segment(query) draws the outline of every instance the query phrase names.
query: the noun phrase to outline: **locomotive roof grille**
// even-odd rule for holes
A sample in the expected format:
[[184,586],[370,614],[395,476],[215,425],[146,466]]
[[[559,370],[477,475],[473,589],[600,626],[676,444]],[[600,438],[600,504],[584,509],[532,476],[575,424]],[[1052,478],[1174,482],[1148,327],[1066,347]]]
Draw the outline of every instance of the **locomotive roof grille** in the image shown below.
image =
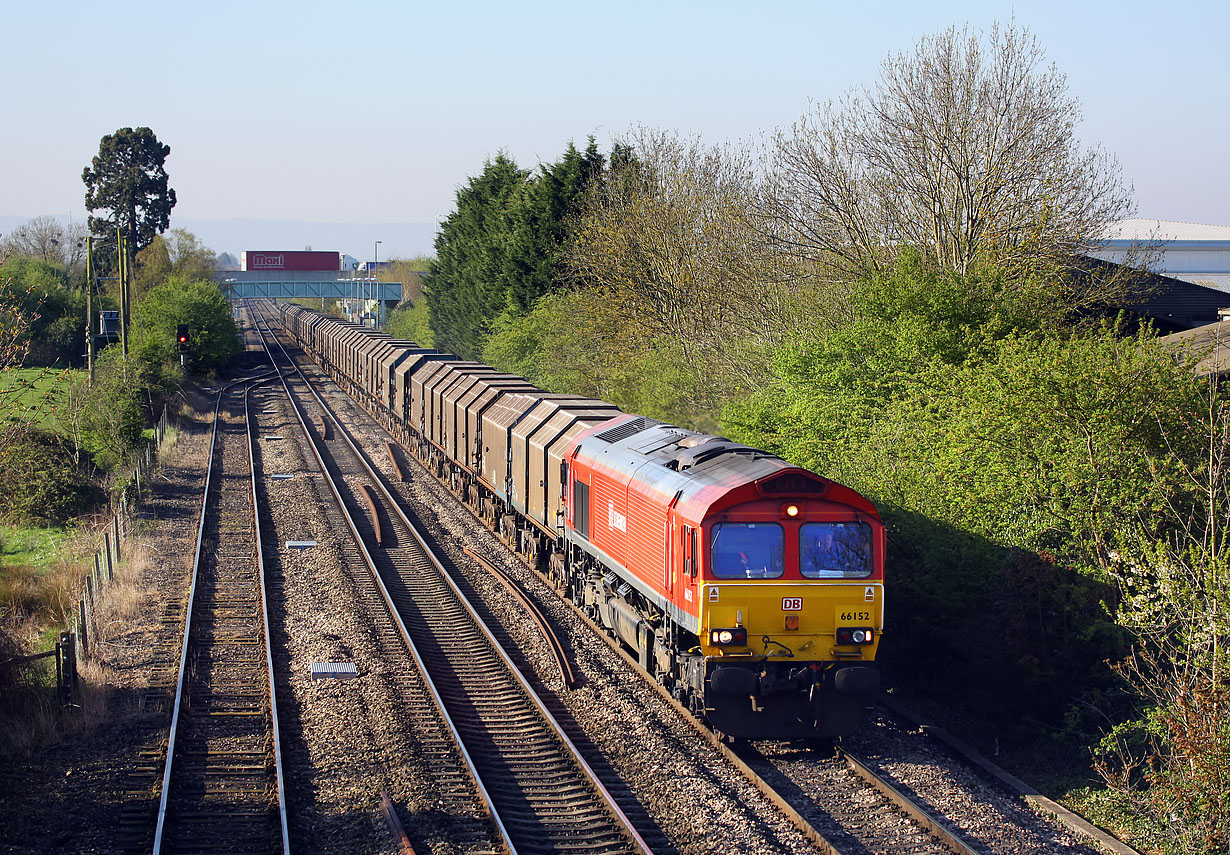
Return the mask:
[[758,484],[761,493],[765,495],[784,494],[822,494],[825,490],[825,484],[817,479],[799,471],[781,473]]
[[646,417],[638,417],[595,435],[595,437],[609,443],[615,443],[662,423]]

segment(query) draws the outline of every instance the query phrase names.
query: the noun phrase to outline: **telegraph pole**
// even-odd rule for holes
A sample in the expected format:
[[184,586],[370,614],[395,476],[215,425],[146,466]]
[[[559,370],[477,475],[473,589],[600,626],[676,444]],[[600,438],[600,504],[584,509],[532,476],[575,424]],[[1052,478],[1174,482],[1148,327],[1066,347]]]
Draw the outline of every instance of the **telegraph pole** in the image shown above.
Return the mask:
[[117,225],[117,251],[119,263],[119,284],[121,308],[120,313],[120,328],[121,350],[123,359],[126,363],[128,352],[127,332],[131,313],[131,302],[129,290],[130,269],[129,248],[127,238],[123,235],[121,226]]
[[86,236],[86,324],[85,328],[88,372],[91,386],[94,379],[94,350],[93,295],[95,285],[92,264],[92,236]]

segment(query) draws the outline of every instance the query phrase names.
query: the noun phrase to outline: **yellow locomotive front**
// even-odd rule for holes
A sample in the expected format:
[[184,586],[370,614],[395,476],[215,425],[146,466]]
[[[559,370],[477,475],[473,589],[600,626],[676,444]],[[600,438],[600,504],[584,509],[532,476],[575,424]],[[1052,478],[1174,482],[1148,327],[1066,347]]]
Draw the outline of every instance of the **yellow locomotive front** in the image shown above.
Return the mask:
[[759,501],[726,510],[703,529],[707,545],[698,582],[700,651],[705,661],[704,705],[706,717],[719,732],[747,738],[788,738],[794,736],[841,736],[858,728],[868,701],[878,686],[878,673],[872,668],[883,627],[883,529],[871,506],[855,507],[830,500]]

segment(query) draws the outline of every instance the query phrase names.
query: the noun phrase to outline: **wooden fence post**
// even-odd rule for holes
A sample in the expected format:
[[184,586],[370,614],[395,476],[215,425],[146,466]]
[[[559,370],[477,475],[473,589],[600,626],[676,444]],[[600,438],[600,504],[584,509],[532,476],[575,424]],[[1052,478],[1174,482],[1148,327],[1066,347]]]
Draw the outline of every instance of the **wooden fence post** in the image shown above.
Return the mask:
[[112,557],[110,539],[110,535],[108,532],[104,532],[104,547],[108,573],[109,577],[114,575],[114,567],[112,561]]
[[86,623],[86,607],[84,597],[79,603],[79,636],[81,640],[81,652],[83,658],[88,656],[88,635]]
[[66,707],[73,706],[78,696],[78,681],[77,660],[75,648],[75,634],[67,631],[62,631],[56,644],[57,687],[62,705]]
[[86,616],[90,632],[95,636],[95,642],[97,643],[96,633],[97,625],[97,617],[96,613],[97,599],[94,585],[91,577],[87,576],[85,580],[85,588]]

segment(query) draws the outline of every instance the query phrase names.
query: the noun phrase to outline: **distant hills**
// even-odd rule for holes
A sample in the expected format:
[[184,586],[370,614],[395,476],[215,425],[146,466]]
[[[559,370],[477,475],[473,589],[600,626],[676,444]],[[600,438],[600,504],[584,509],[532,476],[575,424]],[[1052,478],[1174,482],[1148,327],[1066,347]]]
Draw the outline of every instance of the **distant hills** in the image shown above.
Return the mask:
[[[171,228],[185,228],[216,253],[228,253],[237,260],[244,250],[299,250],[309,247],[316,250],[339,251],[364,261],[372,259],[376,241],[380,241],[379,259],[404,258],[432,254],[434,238],[437,228],[436,223],[335,223],[235,218],[221,220],[182,218],[172,214]],[[35,217],[0,215],[0,235]],[[67,223],[68,216],[52,214],[57,219]],[[75,220],[84,223],[84,214]]]
[[376,241],[380,241],[379,259],[404,258],[432,254],[436,223],[329,223],[282,220],[237,219],[217,220],[178,218],[172,215],[170,227],[187,229],[217,253],[227,252],[236,258],[245,250],[301,250],[309,247],[314,250],[343,252],[363,261],[372,259]]

